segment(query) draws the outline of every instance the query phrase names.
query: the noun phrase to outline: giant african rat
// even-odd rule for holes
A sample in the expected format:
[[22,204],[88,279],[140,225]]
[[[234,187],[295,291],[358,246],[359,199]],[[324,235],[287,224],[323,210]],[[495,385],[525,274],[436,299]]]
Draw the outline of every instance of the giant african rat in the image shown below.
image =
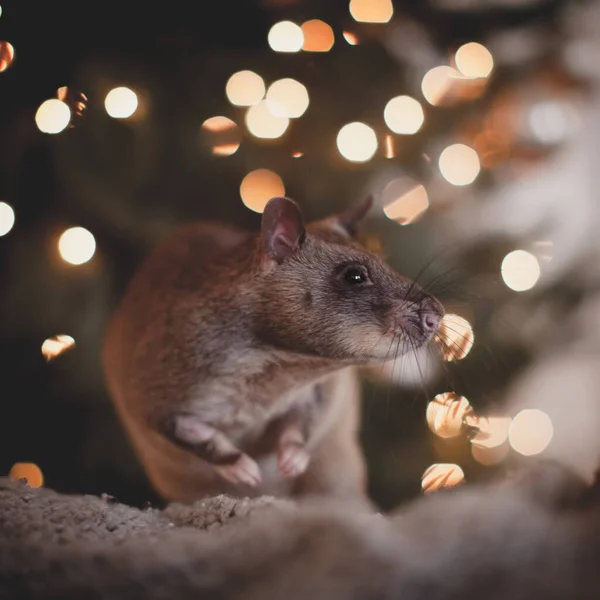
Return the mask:
[[387,266],[380,257],[365,250],[356,239],[358,223],[371,208],[371,198],[337,215],[305,225],[298,204],[289,198],[272,198],[263,211],[260,235],[213,223],[188,224],[155,250],[137,273],[109,326],[104,352],[104,364],[109,390],[126,429],[155,489],[166,499],[186,502],[217,493],[342,496],[351,499],[365,499],[365,467],[357,439],[359,424],[359,388],[354,367],[384,361],[425,344],[434,336],[444,312],[438,300]]

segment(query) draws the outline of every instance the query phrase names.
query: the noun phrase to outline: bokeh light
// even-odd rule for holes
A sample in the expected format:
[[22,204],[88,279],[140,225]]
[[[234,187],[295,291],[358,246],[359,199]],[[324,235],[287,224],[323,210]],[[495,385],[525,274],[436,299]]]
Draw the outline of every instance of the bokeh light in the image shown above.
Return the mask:
[[539,454],[545,450],[551,441],[554,433],[552,422],[549,416],[543,411],[536,409],[525,409],[520,412],[513,418],[508,432],[509,442],[513,449],[524,456],[531,456]]
[[114,118],[123,119],[131,117],[134,114],[138,107],[138,97],[134,91],[126,87],[118,87],[109,91],[105,99],[105,108],[108,115]]
[[327,52],[333,47],[335,39],[333,29],[326,23],[318,19],[313,19],[304,23],[301,27],[303,33],[304,41],[301,50],[313,52]]
[[57,99],[50,99],[43,102],[38,109],[35,116],[35,121],[38,128],[41,132],[49,134],[57,134],[64,130],[69,124],[71,117],[71,112],[67,104]]
[[354,162],[364,162],[370,160],[377,150],[378,144],[375,132],[372,128],[361,122],[353,122],[342,127],[337,136],[337,147],[342,156],[348,160]]
[[539,263],[536,257],[530,253],[524,250],[515,250],[506,255],[501,264],[501,274],[504,282],[511,290],[520,292],[528,290],[534,287],[538,280],[541,272]]
[[538,142],[545,145],[557,144],[563,142],[572,134],[576,131],[578,123],[576,112],[572,105],[564,101],[554,100],[545,100],[533,104],[528,114],[528,122],[530,131],[533,138]]
[[386,105],[384,111],[384,119],[388,127],[395,133],[408,135],[416,133],[421,127],[424,121],[424,113],[421,104],[415,99],[409,96],[403,95],[391,99]]
[[9,68],[12,64],[14,60],[15,56],[15,52],[14,48],[12,44],[6,41],[0,41],[0,72],[2,72]]
[[75,345],[75,339],[68,335],[60,334],[46,339],[41,346],[41,352],[48,362],[55,358]]
[[402,225],[406,225],[414,222],[422,216],[429,206],[428,194],[424,186],[413,181],[407,178],[397,178],[388,183],[383,192],[383,209],[386,216]]
[[245,121],[248,129],[255,137],[265,139],[275,139],[281,137],[287,129],[289,124],[289,119],[286,117],[278,116],[273,113],[267,101],[263,100],[259,104],[249,107],[246,113]]
[[429,493],[437,491],[443,488],[451,488],[463,483],[465,479],[463,471],[459,465],[448,463],[438,463],[430,466],[424,473],[422,477],[421,484],[422,488],[425,493]]
[[0,202],[0,237],[7,235],[13,227],[15,222],[15,215],[14,211],[10,205],[4,202]]
[[216,116],[205,120],[201,127],[203,136],[207,146],[213,155],[218,156],[229,156],[236,152],[240,145],[241,135],[237,124],[229,118],[222,116]]
[[309,104],[309,97],[307,89],[302,83],[290,78],[286,78],[278,80],[271,84],[267,92],[266,99],[270,112],[279,117],[288,118],[297,118],[303,115],[307,109]]
[[436,395],[432,401],[428,404],[426,411],[426,419],[430,430],[438,436],[445,439],[456,437],[460,434],[466,417],[473,414],[473,409],[467,399],[453,392],[448,392]]
[[234,73],[228,80],[226,86],[226,95],[228,99],[233,105],[240,106],[251,106],[259,103],[263,98],[265,94],[265,84],[263,78],[255,72],[248,70],[244,70]]
[[476,151],[472,148],[463,144],[454,144],[444,149],[439,158],[439,168],[442,175],[450,184],[457,186],[463,186],[471,184],[476,178],[480,171],[480,162]]
[[93,257],[96,247],[95,237],[86,229],[81,227],[74,227],[66,230],[60,237],[58,243],[59,252],[64,261],[74,265],[80,265],[89,261]]
[[508,432],[511,421],[510,417],[494,416],[488,416],[478,418],[478,433],[472,438],[471,443],[479,446],[483,448],[494,448],[503,444],[508,440]]
[[240,188],[240,195],[245,206],[255,212],[261,213],[269,200],[274,197],[280,197],[285,195],[285,189],[281,177],[269,169],[257,169],[247,174],[242,181]]
[[427,71],[422,80],[421,88],[423,95],[429,104],[434,106],[438,106],[444,103],[444,102],[453,90],[457,83],[457,78],[460,78],[460,73],[455,69],[449,66],[438,66]]
[[486,47],[476,42],[471,42],[461,46],[456,52],[455,57],[456,67],[463,76],[477,78],[484,78],[489,76],[493,68],[494,64],[492,55]]
[[350,13],[357,22],[376,23],[385,23],[389,22],[393,14],[393,5],[391,0],[351,0],[349,7]]
[[456,314],[448,313],[443,318],[436,334],[436,339],[439,343],[443,359],[447,361],[456,361],[461,360],[468,355],[474,343],[474,333],[471,324],[464,318]]
[[348,31],[344,31],[343,34],[342,34],[345,40],[348,44],[353,46],[358,45],[359,41],[358,37],[355,33]]
[[304,35],[301,27],[290,21],[281,21],[272,26],[268,34],[268,42],[270,47],[275,51],[280,52],[293,53],[301,50],[304,42]]
[[38,465],[31,463],[20,462],[14,464],[10,470],[9,474],[9,478],[14,481],[17,481],[21,479],[26,479],[28,487],[37,488],[42,487],[44,482],[43,474]]

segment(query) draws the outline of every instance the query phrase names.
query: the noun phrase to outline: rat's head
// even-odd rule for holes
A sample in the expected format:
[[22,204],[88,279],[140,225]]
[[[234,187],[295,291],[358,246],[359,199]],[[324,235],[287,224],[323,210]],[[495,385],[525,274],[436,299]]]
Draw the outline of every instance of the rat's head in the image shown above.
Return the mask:
[[358,362],[385,360],[422,346],[433,337],[444,314],[443,306],[437,300],[411,281],[395,272],[379,257],[363,248],[356,240],[357,225],[371,208],[371,198],[345,212],[305,226],[298,204],[287,198],[272,198],[263,211],[261,233],[262,251],[260,271],[261,319],[261,333],[273,344],[301,352],[331,358]]

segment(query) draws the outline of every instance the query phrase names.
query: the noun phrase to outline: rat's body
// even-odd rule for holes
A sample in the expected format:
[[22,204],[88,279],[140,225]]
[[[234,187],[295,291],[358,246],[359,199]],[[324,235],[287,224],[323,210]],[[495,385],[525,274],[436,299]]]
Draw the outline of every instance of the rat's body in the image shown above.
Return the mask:
[[433,334],[443,313],[438,302],[387,268],[381,260],[362,249],[352,238],[355,223],[366,211],[368,205],[304,228],[297,204],[287,199],[273,199],[265,210],[261,236],[212,223],[187,226],[154,252],[133,281],[109,328],[104,358],[109,389],[128,432],[153,485],[168,500],[188,501],[218,493],[271,493],[276,495],[319,494],[364,497],[365,470],[357,439],[359,390],[353,366],[386,359],[426,342]]

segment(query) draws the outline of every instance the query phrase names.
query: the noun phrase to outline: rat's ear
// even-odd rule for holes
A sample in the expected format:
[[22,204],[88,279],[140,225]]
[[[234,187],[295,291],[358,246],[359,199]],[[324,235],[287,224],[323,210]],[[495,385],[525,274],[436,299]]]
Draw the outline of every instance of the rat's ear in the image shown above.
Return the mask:
[[261,233],[263,242],[263,246],[267,255],[278,263],[290,256],[298,249],[305,237],[305,230],[301,212],[297,202],[285,197],[275,197],[270,200],[265,207],[262,217]]
[[370,210],[373,204],[373,198],[370,194],[366,199],[349,207],[349,208],[335,217],[335,221],[347,232],[347,234],[353,237],[357,235],[359,222],[365,217]]

